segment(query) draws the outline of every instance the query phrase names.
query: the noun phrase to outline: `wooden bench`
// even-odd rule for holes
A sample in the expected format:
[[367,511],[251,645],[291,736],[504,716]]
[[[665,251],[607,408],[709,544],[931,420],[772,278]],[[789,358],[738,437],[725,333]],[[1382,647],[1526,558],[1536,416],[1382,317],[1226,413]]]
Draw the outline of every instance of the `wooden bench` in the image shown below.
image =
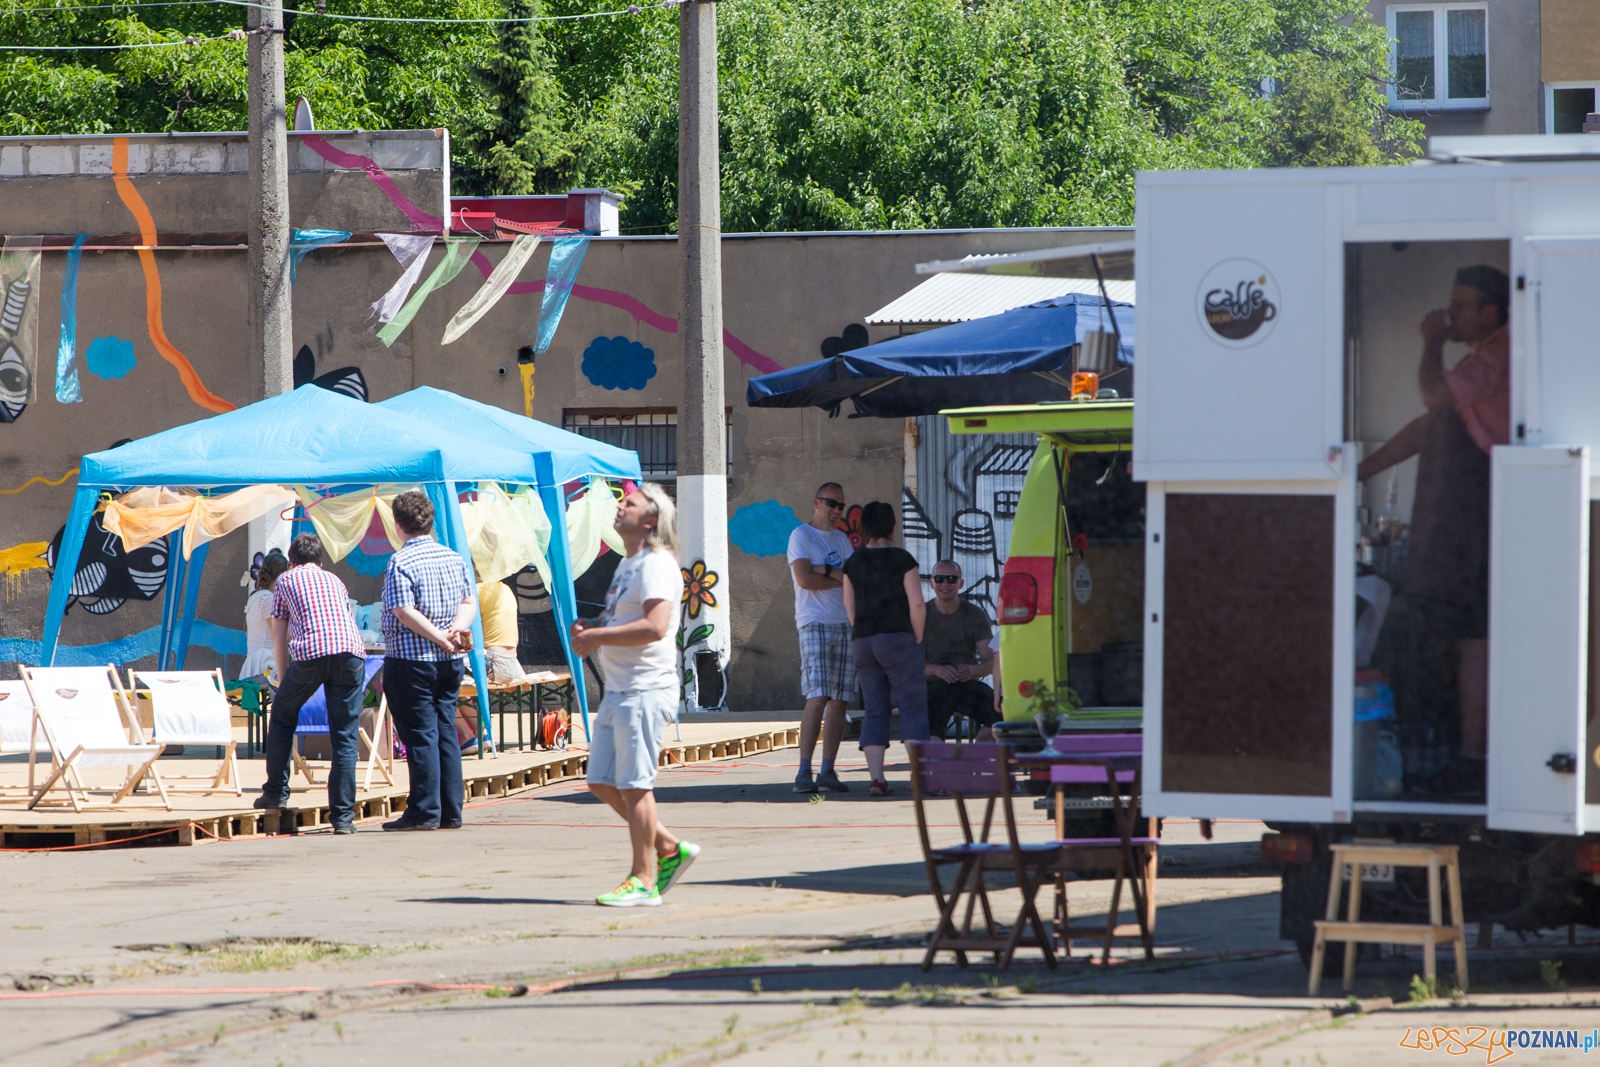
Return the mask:
[[[1336,843],[1331,846],[1334,858],[1327,901],[1326,919],[1317,922],[1307,991],[1313,996],[1318,994],[1328,940],[1345,942],[1343,989],[1349,991],[1353,984],[1358,943],[1422,945],[1425,977],[1431,980],[1437,977],[1436,950],[1440,943],[1453,943],[1458,985],[1464,993],[1468,987],[1468,969],[1464,931],[1458,845],[1416,843]],[[1429,923],[1410,923],[1364,922],[1359,919],[1362,884],[1360,873],[1362,865],[1388,865],[1394,867],[1422,867],[1428,870]],[[1442,916],[1441,869],[1448,879],[1452,925],[1444,925]],[[1350,893],[1345,921],[1337,919],[1342,886],[1346,870],[1350,872]]]

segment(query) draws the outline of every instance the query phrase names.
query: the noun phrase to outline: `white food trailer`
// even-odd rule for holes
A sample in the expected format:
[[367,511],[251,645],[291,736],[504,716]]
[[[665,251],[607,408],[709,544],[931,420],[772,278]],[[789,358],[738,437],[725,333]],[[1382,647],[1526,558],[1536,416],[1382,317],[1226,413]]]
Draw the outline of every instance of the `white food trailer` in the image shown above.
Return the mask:
[[[1147,483],[1144,703],[1147,814],[1267,820],[1293,839],[1268,844],[1285,863],[1284,936],[1308,943],[1327,888],[1327,843],[1352,837],[1461,842],[1469,919],[1526,929],[1600,920],[1595,849],[1577,847],[1585,834],[1600,834],[1600,736],[1590,644],[1592,514],[1600,495],[1590,464],[1600,436],[1600,137],[1434,139],[1431,162],[1398,168],[1146,173],[1138,181],[1135,260],[1139,349],[1134,476]],[[1419,382],[1424,314],[1449,302],[1461,267],[1504,270],[1509,291],[1509,415],[1505,442],[1482,451],[1487,477],[1483,619],[1449,606],[1444,624],[1408,578],[1433,563],[1409,537],[1413,509],[1441,475],[1415,458],[1358,483],[1358,463],[1427,412]],[[1462,760],[1487,708],[1486,762]],[[1376,690],[1390,705],[1360,725],[1356,708]],[[1357,615],[1410,611],[1407,626]],[[1445,664],[1413,670],[1400,660],[1431,655]],[[1441,366],[1451,368],[1467,349],[1446,344]],[[1408,911],[1403,890],[1388,901],[1396,917]],[[1411,708],[1396,676],[1411,673]],[[1375,775],[1372,762],[1406,763]],[[1374,919],[1385,894],[1369,894]],[[1441,771],[1468,769],[1440,785]]]

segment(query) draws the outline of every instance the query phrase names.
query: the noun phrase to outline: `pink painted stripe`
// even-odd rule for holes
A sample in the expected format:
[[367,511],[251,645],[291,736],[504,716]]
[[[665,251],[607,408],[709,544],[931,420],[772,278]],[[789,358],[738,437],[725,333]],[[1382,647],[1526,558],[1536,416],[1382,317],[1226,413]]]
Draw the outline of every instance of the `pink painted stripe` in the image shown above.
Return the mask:
[[444,219],[421,210],[401,192],[386,172],[369,157],[345,152],[335,148],[319,135],[301,135],[300,139],[324,159],[339,166],[364,171],[371,180],[381,188],[391,201],[406,217],[413,226],[423,229],[442,231],[445,226]]
[[[571,294],[577,298],[614,307],[627,313],[637,322],[641,322],[666,333],[678,333],[678,320],[658,313],[636,298],[617,291],[575,284]],[[742,341],[725,329],[724,344],[743,363],[759,373],[772,373],[783,369],[782,365]],[[513,283],[507,293],[521,295],[542,293],[545,284],[542,280]],[[472,261],[486,278],[493,270],[488,258],[480,251],[473,253]]]

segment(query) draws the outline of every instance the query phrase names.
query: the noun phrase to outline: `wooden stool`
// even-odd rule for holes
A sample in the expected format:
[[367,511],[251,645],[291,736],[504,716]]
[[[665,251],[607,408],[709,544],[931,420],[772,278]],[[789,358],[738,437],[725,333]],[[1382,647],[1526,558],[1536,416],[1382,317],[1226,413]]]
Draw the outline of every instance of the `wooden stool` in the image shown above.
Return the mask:
[[[1317,921],[1309,978],[1309,995],[1318,995],[1328,939],[1346,943],[1342,987],[1348,992],[1353,984],[1358,943],[1419,944],[1423,947],[1425,977],[1436,978],[1436,946],[1442,942],[1453,943],[1458,983],[1464,993],[1468,988],[1468,976],[1458,851],[1458,845],[1390,843],[1336,843],[1331,846],[1334,858],[1327,901],[1326,921]],[[1364,922],[1359,919],[1362,885],[1359,868],[1364,864],[1428,868],[1429,924]],[[1448,874],[1452,926],[1442,925],[1440,867]],[[1336,920],[1345,869],[1350,870],[1350,891],[1346,921]]]

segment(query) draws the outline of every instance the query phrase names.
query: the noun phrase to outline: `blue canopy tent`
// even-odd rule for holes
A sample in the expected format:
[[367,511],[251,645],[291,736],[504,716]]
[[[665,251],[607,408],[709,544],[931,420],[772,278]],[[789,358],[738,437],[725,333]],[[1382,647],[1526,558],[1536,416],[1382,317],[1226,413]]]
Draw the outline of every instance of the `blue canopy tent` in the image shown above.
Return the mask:
[[949,407],[1070,399],[1071,352],[1091,330],[1119,334],[1118,361],[1127,368],[1133,364],[1133,306],[1076,292],[995,315],[896,338],[842,353],[838,356],[750,379],[746,402],[753,407],[821,407],[836,416],[845,400],[852,400],[856,416],[905,417],[934,414]]
[[[148,437],[115,449],[85,456],[54,571],[41,643],[41,664],[52,665],[82,543],[102,492],[118,492],[140,486],[202,487],[224,492],[258,484],[334,486],[345,492],[380,484],[421,483],[436,509],[435,536],[472,565],[458,502],[459,492],[483,480],[539,485],[541,465],[527,449],[512,451],[308,384],[292,392]],[[198,547],[184,568],[181,552],[174,552],[162,622],[161,663],[165,668],[170,651],[182,666],[207,546]],[[488,730],[487,690],[480,616],[473,623],[475,647],[469,658],[479,695],[480,724]],[[570,587],[570,574],[561,574],[562,582]]]
[[589,736],[587,694],[581,658],[571,652],[569,629],[577,616],[565,522],[559,520],[565,513],[564,484],[593,477],[643,479],[637,453],[571,433],[501,409],[430,387],[420,387],[376,405],[431,424],[449,426],[455,432],[507,450],[531,452],[539,477],[537,488],[546,513],[552,521],[549,561],[557,588],[551,591],[560,642],[568,663],[584,722],[585,736]]

